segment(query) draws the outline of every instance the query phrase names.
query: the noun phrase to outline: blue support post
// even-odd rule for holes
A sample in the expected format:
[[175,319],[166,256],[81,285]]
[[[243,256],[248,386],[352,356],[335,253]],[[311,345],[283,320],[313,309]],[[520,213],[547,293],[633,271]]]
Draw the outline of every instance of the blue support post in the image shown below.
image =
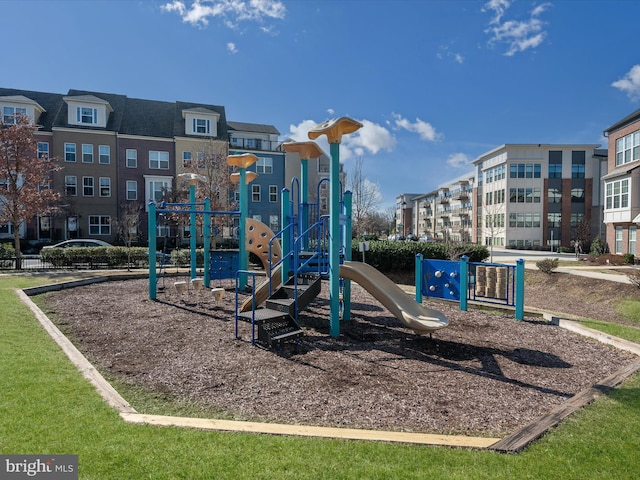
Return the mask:
[[460,291],[459,289],[460,299],[460,311],[467,311],[468,305],[468,266],[468,257],[465,255],[461,257],[459,265],[460,266],[459,273],[460,276],[459,281]]
[[[196,215],[195,211],[190,214],[190,257],[191,261],[190,268],[190,275],[192,279],[196,277],[197,264],[196,259]],[[190,195],[190,199],[191,209],[195,210],[196,196],[196,187],[194,183],[189,186]]]
[[[299,218],[299,232],[305,232],[309,226],[308,212],[309,188],[308,159],[301,159],[301,178],[300,185],[301,207],[298,212]],[[305,234],[302,240],[302,247],[306,252],[308,249],[308,234]]]
[[[204,254],[204,279],[203,281],[205,288],[209,288],[210,284],[210,258],[211,236],[211,214],[207,213],[203,213],[203,238],[204,246],[203,244]],[[204,211],[208,213],[211,209],[210,206],[211,202],[209,197],[206,197],[204,203]]]
[[[240,211],[239,228],[239,271],[244,272],[248,269],[248,255],[246,245],[246,222],[248,210],[247,203],[248,202],[247,195],[248,189],[246,183],[246,168],[239,168],[240,179],[239,182],[239,207]],[[242,291],[246,288],[247,282],[247,275],[244,273],[239,274],[239,287]]]
[[[290,238],[292,228],[288,228],[283,232],[282,239],[282,283],[284,284],[288,279],[288,274],[290,270],[290,257],[291,245]],[[288,209],[290,201],[289,194],[290,193],[288,189],[284,188],[281,193],[281,216],[283,224],[282,229],[290,225],[289,211]]]
[[423,254],[417,253],[415,259],[415,298],[417,303],[422,304],[422,290],[423,258]]
[[518,320],[524,320],[524,301],[525,265],[523,259],[518,259],[516,262],[516,270],[515,279],[516,283],[515,300],[515,318]]
[[330,238],[329,249],[330,324],[330,335],[333,337],[338,337],[340,333],[340,316],[339,293],[339,285],[340,279],[339,275],[340,261],[339,257],[341,236],[340,235],[340,187],[339,154],[340,143],[335,142],[330,144],[331,163],[330,168],[330,213],[329,234]]
[[156,288],[157,284],[156,275],[156,206],[153,202],[148,205],[148,246],[149,268],[149,300],[156,300]]
[[[344,194],[344,213],[346,217],[346,224],[343,244],[345,250],[344,255],[346,261],[352,261],[352,192],[347,190]],[[345,321],[350,320],[351,301],[351,280],[343,279],[343,310],[342,317]]]

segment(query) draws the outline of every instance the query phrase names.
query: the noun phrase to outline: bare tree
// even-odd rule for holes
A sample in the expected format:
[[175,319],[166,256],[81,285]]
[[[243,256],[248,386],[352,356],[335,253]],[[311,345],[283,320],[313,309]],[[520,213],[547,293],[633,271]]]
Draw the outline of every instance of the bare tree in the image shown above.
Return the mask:
[[141,224],[141,218],[144,208],[142,204],[138,202],[127,201],[122,205],[120,218],[114,222],[115,228],[118,235],[122,238],[127,249],[127,260],[128,270],[131,263],[130,250],[133,242],[141,238],[140,228]]
[[498,203],[491,203],[483,205],[483,222],[481,230],[485,241],[489,244],[490,250],[490,262],[493,262],[493,248],[496,242],[496,239],[502,237],[506,231],[505,214],[504,204]]
[[0,121],[0,181],[3,181],[5,187],[0,194],[0,222],[10,222],[13,227],[13,236],[16,255],[16,268],[21,269],[22,255],[20,245],[20,227],[29,220],[38,215],[47,214],[54,210],[54,205],[60,195],[53,191],[50,184],[53,172],[57,169],[51,159],[37,156],[37,142],[34,135],[38,127],[30,122],[29,118],[25,116],[17,116],[15,124],[6,124]]
[[[210,199],[211,210],[224,212],[230,211],[233,203],[232,193],[235,188],[231,181],[230,176],[232,169],[227,163],[227,144],[218,141],[210,140],[201,144],[201,150],[196,153],[196,157],[191,164],[184,167],[185,172],[201,175],[207,179],[197,185],[197,201],[202,202],[206,197]],[[212,226],[220,229],[224,226],[229,226],[230,218],[226,215],[220,215],[212,218]],[[188,188],[182,185],[180,197],[189,198]],[[202,218],[197,218],[198,223],[201,228]]]
[[370,181],[365,177],[363,165],[364,162],[362,157],[358,157],[355,161],[348,181],[348,188],[352,193],[352,215],[353,235],[357,236],[363,233],[366,229],[365,220],[369,215],[373,213],[376,206],[379,202],[381,197],[377,184]]

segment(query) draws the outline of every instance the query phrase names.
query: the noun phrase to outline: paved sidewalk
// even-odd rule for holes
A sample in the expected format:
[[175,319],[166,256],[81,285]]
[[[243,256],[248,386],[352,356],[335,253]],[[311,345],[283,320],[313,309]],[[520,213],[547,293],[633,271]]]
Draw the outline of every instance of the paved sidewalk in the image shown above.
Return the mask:
[[557,271],[574,275],[605,280],[628,284],[632,283],[624,272],[616,273],[613,271],[617,270],[627,270],[630,268],[640,269],[640,267],[628,265],[624,266],[606,266],[586,265],[577,259],[573,253],[562,253],[505,249],[493,247],[493,262],[510,264],[515,263],[519,259],[525,260],[525,268],[530,269],[537,269],[535,263],[540,260],[547,258],[557,258],[563,261],[572,261],[576,265],[558,267]]

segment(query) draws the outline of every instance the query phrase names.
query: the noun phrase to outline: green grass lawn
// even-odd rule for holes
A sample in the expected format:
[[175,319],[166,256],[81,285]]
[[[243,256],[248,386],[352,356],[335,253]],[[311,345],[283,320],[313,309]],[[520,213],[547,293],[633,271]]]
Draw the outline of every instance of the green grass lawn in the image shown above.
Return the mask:
[[636,458],[640,441],[640,375],[635,376],[618,389],[582,410],[520,454],[514,455],[451,448],[215,432],[125,424],[80,375],[26,307],[22,305],[12,289],[48,282],[40,277],[0,276],[0,454],[79,454],[79,478],[86,479],[371,479],[588,479],[630,479],[640,477],[640,461]]

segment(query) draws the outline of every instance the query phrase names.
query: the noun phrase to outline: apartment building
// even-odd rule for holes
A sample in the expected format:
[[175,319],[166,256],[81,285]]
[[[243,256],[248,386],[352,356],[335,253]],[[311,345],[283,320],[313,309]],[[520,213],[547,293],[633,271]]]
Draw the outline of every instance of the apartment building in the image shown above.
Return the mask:
[[637,241],[637,230],[640,223],[640,109],[636,111],[607,128],[604,133],[608,138],[608,173],[603,177],[604,185],[604,222],[606,226],[606,241],[612,253],[621,254],[632,253],[638,258],[640,251]]
[[248,216],[264,223],[269,226],[272,231],[277,232],[283,227],[280,220],[281,208],[281,191],[285,184],[285,153],[280,146],[279,137],[280,133],[274,126],[268,125],[229,121],[227,125],[230,139],[230,154],[252,153],[258,157],[258,161],[247,169],[255,172],[259,175],[249,185]]
[[505,144],[478,157],[473,163],[476,168],[477,186],[473,197],[474,223],[474,240],[481,244],[517,247],[538,246],[570,246],[580,229],[589,228],[591,238],[601,235],[603,230],[601,178],[607,171],[607,151],[599,149],[599,145],[583,144],[551,145],[547,144]]
[[[139,213],[140,222],[135,226],[139,240],[145,243],[147,228],[145,210],[150,201],[170,200],[170,192],[186,187],[178,178],[179,173],[196,172],[208,178],[213,175],[226,176],[231,172],[225,161],[229,153],[254,152],[260,159],[254,167],[259,176],[250,192],[249,215],[265,220],[277,230],[280,226],[280,191],[284,184],[284,154],[279,147],[277,130],[272,126],[227,121],[224,106],[184,102],[167,102],[130,98],[124,95],[76,90],[61,94],[0,88],[0,111],[6,124],[18,114],[25,114],[41,127],[36,135],[38,142],[38,155],[46,155],[61,166],[52,179],[52,187],[62,194],[56,213],[31,220],[22,228],[21,237],[33,243],[48,243],[70,238],[89,237],[115,242],[121,239],[121,226],[125,217]],[[236,187],[208,192],[226,205],[237,200]],[[178,238],[189,234],[186,226],[180,231],[168,231],[160,222],[158,237],[169,234]],[[13,225],[0,225],[0,238],[11,238]],[[213,173],[211,166],[216,162],[225,166]]]

